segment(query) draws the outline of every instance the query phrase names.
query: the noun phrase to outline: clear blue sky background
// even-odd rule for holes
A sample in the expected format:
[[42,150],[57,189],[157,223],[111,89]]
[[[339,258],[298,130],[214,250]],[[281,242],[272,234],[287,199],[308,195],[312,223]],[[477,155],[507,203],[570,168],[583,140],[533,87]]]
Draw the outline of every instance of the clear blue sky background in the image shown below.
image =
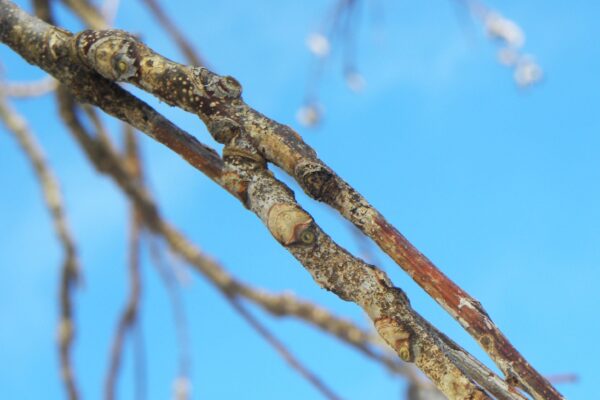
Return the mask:
[[[600,399],[598,359],[600,254],[600,135],[600,54],[598,50],[600,3],[596,1],[490,1],[489,5],[520,24],[527,36],[526,50],[534,54],[546,73],[544,82],[528,91],[517,90],[509,71],[495,60],[496,46],[486,38],[478,24],[460,18],[452,1],[382,1],[384,20],[374,27],[366,14],[359,32],[358,65],[368,84],[361,94],[352,94],[343,83],[339,58],[330,63],[320,90],[326,120],[317,131],[298,126],[294,116],[303,99],[311,58],[304,44],[308,34],[316,29],[333,1],[220,1],[164,3],[216,72],[234,75],[244,84],[244,98],[263,113],[297,128],[320,156],[378,207],[413,243],[465,289],[480,300],[517,348],[544,374],[576,373],[580,382],[558,387],[569,399]],[[12,399],[62,398],[55,341],[58,276],[62,255],[29,164],[12,138],[0,128],[0,221],[3,233],[0,246],[0,398]],[[52,96],[16,102],[16,106],[29,119],[62,183],[70,222],[76,235],[86,280],[77,297],[78,335],[75,350],[75,363],[85,399],[100,399],[110,341],[126,292],[127,202],[110,181],[97,175],[57,120]],[[226,193],[161,146],[144,138],[142,143],[150,182],[169,219],[240,278],[274,291],[290,290],[368,326],[359,309],[318,288],[299,264],[273,240],[257,218]],[[219,294],[193,272],[183,292],[192,340],[193,399],[295,399],[318,398],[318,394],[300,378],[228,307]],[[295,321],[276,320],[256,311],[294,353],[346,399],[401,398],[404,383],[349,348]],[[177,345],[166,291],[146,257],[144,264],[143,326],[147,347],[149,399],[168,399],[176,372]],[[417,310],[479,357],[485,357],[469,337],[384,255],[377,255],[380,264],[408,294]],[[124,2],[115,25],[141,34],[153,48],[175,60],[184,60],[139,2]],[[359,249],[346,223],[296,190],[299,199],[340,243],[357,253]],[[2,46],[0,56],[5,80],[30,80],[44,76]],[[194,117],[150,99],[164,113],[205,142],[213,143],[201,123]],[[133,398],[130,346],[119,388],[122,399]],[[58,14],[61,24],[74,31],[82,26],[62,7]]]

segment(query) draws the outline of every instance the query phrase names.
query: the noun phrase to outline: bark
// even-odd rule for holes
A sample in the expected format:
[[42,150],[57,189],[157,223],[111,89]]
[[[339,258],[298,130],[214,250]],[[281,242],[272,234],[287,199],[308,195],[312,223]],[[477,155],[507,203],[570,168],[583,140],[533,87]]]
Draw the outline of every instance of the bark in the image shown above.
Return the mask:
[[[415,362],[449,398],[490,398],[478,385],[498,398],[524,398],[509,386],[517,384],[537,399],[559,399],[563,397],[525,361],[493,324],[479,303],[461,290],[425,258],[358,193],[326,166],[292,129],[269,119],[245,104],[241,98],[241,86],[233,77],[221,77],[204,68],[179,65],[157,54],[126,32],[116,30],[100,31],[83,31],[75,36],[27,15],[7,0],[0,0],[0,39],[30,62],[46,70],[66,85],[81,101],[93,104],[140,129],[175,151],[239,199],[264,222],[275,238],[302,263],[320,285],[345,300],[355,302],[366,311],[380,334],[404,361]],[[508,384],[502,381],[424,320],[412,309],[404,293],[393,285],[383,272],[354,257],[334,242],[296,202],[292,192],[267,170],[267,162],[274,163],[296,178],[306,192],[314,198],[328,203],[375,241],[474,336],[506,375]],[[222,161],[217,154],[181,130],[112,82],[130,82],[168,103],[198,115],[205,123],[217,141],[225,144]],[[126,191],[150,213],[159,214],[141,191],[129,182]]]

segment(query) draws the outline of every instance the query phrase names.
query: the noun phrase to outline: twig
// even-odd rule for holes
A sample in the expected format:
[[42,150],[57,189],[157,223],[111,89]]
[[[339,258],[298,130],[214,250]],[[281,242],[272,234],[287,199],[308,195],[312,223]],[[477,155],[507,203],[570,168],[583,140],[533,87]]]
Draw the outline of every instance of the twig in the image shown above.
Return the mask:
[[339,400],[342,399],[338,396],[327,386],[323,382],[319,377],[309,370],[288,350],[284,344],[280,341],[264,326],[235,298],[226,297],[229,303],[244,320],[264,339],[268,342],[285,361],[289,366],[314,387],[326,398],[332,400]]
[[[189,68],[171,62],[154,53],[131,36],[121,31],[83,32],[73,39],[68,32],[48,26],[22,12],[8,0],[0,0],[0,38],[29,61],[41,66],[64,82],[83,99],[96,104],[104,100],[114,102],[110,105],[100,104],[104,109],[125,120],[132,119],[121,106],[131,98],[100,98],[97,91],[116,90],[107,83],[90,86],[97,78],[74,66],[78,64],[70,55],[70,49],[78,49],[80,59],[107,78],[137,83],[169,103],[196,113],[203,118],[216,139],[229,145],[225,155],[230,158],[226,176],[221,174],[221,184],[244,201],[247,206],[263,220],[276,239],[301,261],[317,282],[346,300],[352,300],[361,306],[375,322],[379,332],[401,357],[414,362],[451,398],[469,397],[488,398],[465,374],[471,374],[476,367],[478,373],[474,378],[489,391],[504,398],[521,398],[480,363],[458,366],[471,361],[467,353],[443,336],[412,310],[403,292],[393,286],[385,274],[353,257],[331,240],[296,203],[289,189],[276,180],[264,167],[265,160],[273,162],[294,173],[308,192],[319,198],[325,193],[323,185],[333,177],[333,183],[345,184],[318,160],[314,152],[289,128],[268,119],[243,103],[240,98],[241,87],[233,78],[216,76],[204,68]],[[367,202],[349,187],[334,187],[337,197],[351,214],[363,210]],[[187,140],[180,153],[190,161],[192,148]],[[131,196],[137,195],[126,183],[121,183]],[[145,208],[156,220],[157,209]],[[34,47],[28,45],[37,40],[47,44]],[[149,128],[149,122],[143,127],[154,135],[157,130]],[[207,160],[194,159],[204,167]],[[16,23],[21,27],[18,31],[11,29]],[[146,199],[137,197],[144,207]],[[76,74],[83,82],[73,80]],[[545,388],[538,385],[533,392]],[[170,227],[155,226],[168,231]],[[555,390],[550,386],[549,397]]]
[[73,320],[73,294],[74,288],[80,278],[80,269],[76,254],[76,246],[67,222],[62,198],[58,182],[46,161],[42,150],[34,136],[30,131],[24,119],[10,106],[2,92],[0,92],[0,118],[15,137],[34,168],[35,173],[43,192],[46,205],[52,217],[56,234],[63,248],[64,258],[61,272],[59,296],[60,310],[60,319],[58,333],[58,343],[61,367],[61,375],[64,382],[69,399],[74,400],[79,398],[75,374],[71,358],[72,349],[75,333],[75,324]]
[[[448,311],[478,342],[502,371],[510,385],[518,385],[537,399],[561,399],[562,397],[550,383],[524,359],[492,321],[480,303],[454,283],[423,255],[394,227],[352,187],[331,170],[301,138],[295,131],[266,117],[250,107],[241,98],[242,87],[233,77],[221,77],[203,68],[188,67],[173,62],[159,55],[132,36],[122,31],[83,31],[71,40],[81,60],[107,79],[131,83],[153,94],[162,100],[199,116],[205,123],[216,140],[226,145],[236,137],[247,138],[247,146],[256,148],[258,152],[250,156],[275,164],[294,177],[309,196],[329,204],[370,237],[434,299]],[[241,190],[247,197],[248,193],[242,186]],[[266,214],[262,218],[266,223]]]
[[[186,315],[180,293],[178,284],[170,268],[166,265],[162,256],[157,242],[153,241],[153,237],[149,237],[150,249],[152,260],[166,289],[174,319],[179,349],[178,362],[178,374],[177,379],[183,382],[189,382],[191,366],[191,349],[189,335],[189,330]],[[185,400],[189,395],[189,387],[186,391],[181,393],[177,400]]]
[[107,22],[107,25],[112,26],[116,17],[120,4],[120,0],[104,0],[102,4],[100,13],[105,21]]
[[[115,390],[122,359],[125,336],[137,329],[141,329],[138,322],[139,306],[141,294],[140,259],[140,236],[142,228],[142,219],[136,208],[131,208],[129,248],[129,275],[130,289],[128,298],[119,319],[115,332],[111,349],[110,359],[105,381],[105,399],[110,400],[115,399]],[[127,141],[125,162],[129,169],[131,175],[138,183],[141,179],[141,169],[135,142],[135,136],[130,132],[126,135]],[[136,398],[141,399],[143,391],[140,380],[136,380]],[[141,364],[136,367],[142,368]]]
[[[409,334],[410,339],[416,341],[417,347],[414,352],[420,356],[414,361],[435,379],[444,379],[451,387],[445,386],[444,382],[436,381],[452,398],[461,391],[475,398],[489,398],[473,388],[468,381],[461,378],[462,373],[452,365],[456,362],[460,365],[464,351],[454,344],[449,342],[445,344],[427,339],[427,333],[421,329],[426,329],[439,338],[446,341],[419,317],[415,315],[408,329],[416,335]],[[106,171],[110,171],[127,193],[140,203],[139,209],[143,209],[147,216],[148,225],[162,233],[172,247],[180,248],[184,254],[196,257],[197,253],[193,249],[187,249],[185,239],[179,235],[168,226],[162,225],[158,217],[159,213],[154,205],[143,203],[147,200],[143,194],[135,194],[130,181],[123,172],[116,171],[119,167],[117,162],[111,162],[104,166]],[[413,354],[406,340],[406,335],[397,332],[396,320],[383,318],[376,325],[383,336],[387,338],[390,344],[407,359],[412,359]],[[227,285],[231,282],[231,277],[226,274],[205,257],[189,260],[199,266],[205,274],[220,286]],[[336,261],[331,260],[327,262],[327,257],[321,252],[309,252],[311,257],[317,265],[324,261],[326,265],[344,265],[348,267],[349,263],[360,263],[359,260],[342,260],[350,255],[334,248],[336,245],[331,242],[326,246],[319,246],[325,249],[329,246],[335,246],[331,250],[343,259]],[[503,383],[495,379],[495,375],[480,364],[475,366],[480,372],[478,378],[484,378],[482,382],[494,393],[506,393],[506,387],[502,388]],[[408,306],[402,293],[395,288],[388,294],[397,300],[390,303],[386,302],[386,307],[394,308]],[[357,280],[361,281],[361,286],[368,289],[375,283],[365,283],[372,279],[369,274],[365,275],[361,272]],[[375,274],[383,285],[387,278],[381,272]],[[390,343],[390,335],[400,334],[404,339],[398,339]],[[521,398],[515,395],[504,395],[497,398],[506,399]],[[330,240],[319,231],[314,232],[327,242]],[[436,350],[439,345],[452,347],[442,351]],[[84,144],[85,149],[95,149],[94,145]],[[353,285],[348,285],[346,289],[342,288],[338,290],[352,290]],[[73,123],[74,116],[66,119],[69,124]],[[422,328],[417,328],[413,323],[420,324]],[[441,371],[434,374],[431,368]],[[451,349],[455,350],[457,354],[450,354]],[[102,158],[109,158],[108,154],[103,154]],[[269,174],[264,179],[272,179]],[[77,129],[83,129],[79,123]],[[254,211],[261,216],[261,211]],[[78,132],[79,141],[82,135]],[[341,294],[344,299],[348,295]],[[371,311],[379,309],[375,306]],[[98,155],[91,158],[98,159]],[[285,196],[290,194],[279,193]],[[454,376],[453,380],[447,377]],[[411,310],[408,315],[413,315]]]
[[157,0],[142,0],[165,31],[170,35],[172,39],[177,45],[189,63],[196,66],[206,66],[205,60],[202,59],[192,45],[181,32],[175,23],[172,22],[162,8]]
[[253,288],[234,279],[219,265],[204,255],[180,233],[174,229],[165,221],[161,221],[159,212],[142,187],[131,185],[132,179],[121,165],[120,159],[116,156],[113,150],[104,143],[96,143],[77,120],[71,98],[63,89],[58,91],[61,105],[61,115],[96,167],[102,172],[108,173],[138,207],[144,210],[145,222],[151,230],[165,239],[172,251],[187,261],[214,284],[223,291],[245,297],[274,315],[279,316],[294,316],[311,324],[327,333],[334,335],[364,354],[388,367],[393,372],[404,374],[411,380],[415,377],[413,370],[371,348],[371,335],[349,322],[338,318],[323,309],[289,295],[275,295]]
[[93,29],[104,29],[109,26],[103,14],[91,3],[87,0],[62,0],[63,3],[68,7],[80,18],[85,22],[85,24]]
[[57,85],[57,81],[51,76],[47,76],[37,81],[31,82],[4,82],[0,84],[0,90],[6,97],[21,98],[40,97],[56,89]]

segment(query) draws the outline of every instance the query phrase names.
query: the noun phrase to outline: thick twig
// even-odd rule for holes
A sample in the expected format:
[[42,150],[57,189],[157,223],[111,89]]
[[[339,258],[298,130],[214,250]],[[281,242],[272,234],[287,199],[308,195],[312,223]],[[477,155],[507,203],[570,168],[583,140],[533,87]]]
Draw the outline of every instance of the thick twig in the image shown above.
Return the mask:
[[75,332],[75,326],[73,316],[73,290],[80,277],[80,269],[76,254],[76,246],[68,225],[58,182],[48,165],[42,150],[24,120],[8,103],[4,95],[0,91],[0,119],[14,135],[33,166],[35,173],[43,192],[46,205],[51,215],[56,233],[63,248],[64,258],[60,280],[59,298],[60,308],[60,319],[58,333],[58,342],[62,376],[69,399],[74,400],[79,397],[71,355]]
[[[427,338],[429,334],[422,329],[433,329],[417,316],[412,317],[408,307],[410,323],[411,340],[414,340],[417,344],[414,354],[412,353],[410,343],[407,336],[397,332],[394,318],[380,319],[378,326],[384,337],[391,341],[390,335],[400,335],[391,345],[408,360],[417,355],[415,360],[451,398],[459,398],[463,396],[474,396],[474,398],[487,398],[483,393],[476,390],[462,375],[461,371],[454,366],[454,362],[461,364],[454,356],[452,361],[443,354],[451,349],[449,348],[444,351],[437,350],[440,345],[444,347],[448,345]],[[323,249],[326,253],[307,251],[299,258],[309,257],[312,261],[303,260],[309,262],[316,267],[325,260],[325,265],[343,265],[347,268],[351,265],[357,263],[355,267],[359,269],[357,279],[368,292],[373,286],[384,285],[387,279],[382,273],[373,271],[368,273],[371,267],[359,272],[366,267],[360,266],[360,260],[356,260],[340,249],[325,235],[320,230],[314,232],[322,242],[323,246],[316,246],[317,249]],[[221,270],[216,270],[214,264],[205,258],[194,260],[202,267],[205,274],[211,275],[220,286],[227,285],[232,279]],[[152,222],[148,224],[164,234],[172,247],[185,247],[184,239],[176,234],[170,227],[161,225],[157,222]],[[385,296],[380,299],[386,303],[386,307],[394,309],[398,306],[402,309],[408,306],[401,292],[397,289],[391,287],[391,291],[384,289],[392,297],[387,301]],[[131,182],[121,173],[112,173],[124,187],[126,192],[131,194]],[[147,219],[151,221],[157,219],[158,213],[155,207],[143,204],[139,208],[146,211],[148,215]],[[289,196],[289,190],[282,188],[278,191],[282,191],[273,199],[281,201],[281,196]],[[340,288],[348,292],[340,294],[346,298],[352,293],[354,285],[347,285],[347,288]],[[494,375],[490,371],[486,371],[481,374],[487,376],[489,380],[493,380]],[[119,165],[105,165],[106,170],[113,171]],[[377,312],[380,306],[368,307],[367,311]],[[144,195],[135,195],[136,201],[144,201]],[[377,283],[366,284],[374,278],[384,280]],[[195,256],[194,251],[186,249],[182,252]],[[262,174],[263,179],[274,179],[268,174]],[[326,260],[331,257],[341,257],[338,261]],[[92,145],[84,145],[85,148],[94,149]],[[229,150],[228,154],[236,154],[235,150]],[[264,213],[258,210],[254,210],[263,217]],[[274,181],[268,184],[281,185]],[[502,398],[517,398],[510,395]],[[327,255],[327,251],[333,251],[331,255]],[[440,334],[432,331],[433,336]],[[456,347],[456,352],[463,351]],[[449,386],[445,386],[445,381]]]
[[[411,310],[402,292],[392,286],[384,274],[352,257],[339,247],[313,223],[308,223],[309,216],[295,202],[289,191],[265,171],[263,157],[298,175],[307,190],[316,188],[319,195],[323,195],[323,184],[333,179],[333,184],[342,182],[316,158],[314,151],[304,144],[295,132],[264,117],[244,104],[239,98],[241,88],[233,78],[221,78],[202,68],[188,68],[170,62],[152,52],[129,35],[119,31],[85,32],[72,40],[67,32],[44,25],[23,13],[6,0],[0,0],[0,38],[29,60],[49,71],[78,92],[79,96],[95,104],[99,101],[95,94],[111,85],[90,85],[93,75],[81,83],[73,79],[80,71],[74,68],[69,48],[77,48],[82,60],[110,79],[125,80],[142,84],[169,103],[196,112],[203,117],[218,140],[229,144],[234,137],[242,140],[243,148],[230,147],[229,155],[250,169],[237,171],[230,162],[227,179],[220,182],[231,192],[238,195],[267,225],[275,237],[306,266],[318,282],[345,299],[350,299],[361,305],[377,323],[378,331],[399,354],[417,363],[449,397],[458,398],[462,396],[487,397],[464,376],[467,366],[463,370],[455,367],[463,357],[444,353],[450,348],[461,354],[467,354],[443,337]],[[489,377],[480,383],[493,392],[506,390],[490,370],[480,375]],[[355,209],[364,207],[358,194],[337,186],[338,198],[354,202]],[[116,104],[102,107],[121,118],[129,118],[119,106],[124,102],[115,97]],[[314,236],[304,248],[295,246],[309,225]],[[190,160],[190,143],[186,141],[180,154]],[[289,213],[303,220],[299,227]],[[11,29],[16,23],[22,28],[17,33]],[[26,44],[41,40],[35,48]],[[353,199],[343,198],[349,192],[355,195]],[[76,87],[84,87],[88,90],[81,94]],[[504,398],[516,398],[509,391]],[[255,146],[261,153],[252,152]]]
[[229,303],[259,335],[267,341],[292,369],[319,391],[324,397],[330,400],[340,400],[341,398],[332,391],[320,378],[301,363],[287,348],[284,344],[280,341],[243,306],[243,304],[234,298],[226,297]]
[[269,119],[245,104],[241,98],[241,86],[234,78],[218,76],[204,68],[187,67],[173,62],[158,55],[131,35],[121,31],[85,31],[76,36],[72,42],[82,62],[108,79],[131,83],[153,94],[166,102],[198,115],[207,125],[217,141],[227,145],[235,136],[246,136],[258,151],[257,156],[282,168],[296,179],[308,195],[332,206],[370,237],[463,326],[479,343],[504,373],[509,384],[519,386],[538,399],[561,399],[562,397],[545,378],[528,363],[494,324],[480,303],[460,288],[423,255],[353,188],[338,176],[318,158],[315,152],[290,128]]
[[413,370],[373,349],[371,335],[350,322],[336,317],[324,309],[290,295],[275,295],[251,287],[234,279],[219,265],[201,252],[180,233],[171,227],[166,221],[160,220],[160,214],[142,187],[130,184],[134,180],[123,167],[120,160],[114,151],[104,143],[95,143],[75,117],[71,96],[59,90],[59,95],[63,98],[61,102],[61,114],[95,166],[102,172],[108,173],[118,184],[143,213],[146,225],[155,233],[164,238],[174,253],[179,255],[225,293],[246,298],[276,316],[293,316],[305,321],[327,333],[332,334],[370,358],[383,364],[393,372],[400,373],[415,381],[416,377]]
[[73,40],[82,61],[108,79],[132,83],[171,104],[198,115],[207,125],[216,140],[226,144],[237,135],[247,136],[259,152],[258,156],[281,167],[298,181],[307,194],[332,206],[373,240],[401,266],[475,338],[505,374],[509,383],[520,386],[538,399],[561,399],[560,395],[547,380],[531,367],[493,323],[480,304],[448,278],[424,256],[355,190],[338,176],[317,157],[315,152],[290,128],[269,119],[251,108],[241,100],[241,86],[234,78],[217,76],[204,68],[193,68],[174,63],[155,53],[132,36],[122,31],[83,31]]

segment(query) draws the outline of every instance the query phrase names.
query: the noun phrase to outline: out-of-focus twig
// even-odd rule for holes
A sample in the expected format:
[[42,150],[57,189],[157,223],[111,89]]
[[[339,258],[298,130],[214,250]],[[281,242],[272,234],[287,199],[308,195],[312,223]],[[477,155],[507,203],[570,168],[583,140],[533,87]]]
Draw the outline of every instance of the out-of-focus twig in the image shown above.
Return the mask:
[[100,9],[100,13],[105,21],[106,21],[108,25],[112,25],[116,17],[120,4],[120,0],[105,0],[102,4]]
[[547,379],[554,384],[569,384],[576,383],[579,381],[579,377],[577,374],[569,373],[565,373],[563,374],[556,374],[547,376]]
[[[94,129],[94,131],[99,140],[107,144],[107,146],[113,147],[112,145],[108,131],[105,126],[105,125],[94,107],[89,105],[82,105],[81,108],[85,113],[92,124]],[[131,167],[134,162],[128,157],[126,157],[126,162],[127,166]],[[132,171],[136,171],[133,168]],[[136,174],[132,175],[136,177]]]
[[58,341],[62,378],[65,384],[69,399],[74,400],[79,398],[74,369],[71,355],[75,332],[75,326],[73,316],[73,290],[80,277],[80,270],[76,252],[76,246],[66,218],[63,202],[58,182],[46,161],[43,151],[28,127],[26,122],[8,102],[2,92],[0,92],[0,118],[9,130],[15,137],[34,168],[35,173],[43,192],[46,205],[51,215],[56,233],[63,248],[64,258],[61,274],[59,294],[60,312],[60,319],[58,331]]
[[259,335],[265,339],[286,362],[289,366],[314,387],[326,398],[330,400],[340,400],[341,398],[332,391],[316,374],[305,367],[287,348],[284,344],[280,341],[244,307],[240,301],[231,297],[226,297],[229,303]]
[[20,98],[39,97],[51,92],[56,89],[58,83],[52,76],[47,76],[37,81],[29,82],[6,82],[0,83],[0,92],[7,97]]
[[[130,221],[129,256],[128,266],[130,287],[129,296],[121,314],[116,328],[110,354],[110,359],[105,382],[105,399],[110,400],[114,399],[117,380],[122,358],[125,339],[128,333],[132,333],[137,329],[141,329],[139,325],[139,308],[141,293],[140,254],[140,239],[142,228],[142,217],[135,207],[132,207]],[[124,162],[131,175],[137,182],[141,182],[141,169],[135,136],[131,129],[127,129],[125,133],[126,141],[126,152]],[[143,399],[142,381],[136,380],[136,398],[139,400]],[[100,130],[99,120],[94,125]],[[136,365],[137,369],[145,367],[142,365]],[[135,340],[137,336],[130,336]],[[143,376],[139,372],[136,376]]]
[[178,374],[175,380],[174,389],[176,400],[185,400],[189,398],[191,393],[190,375],[191,365],[191,349],[188,324],[180,291],[178,282],[171,268],[165,261],[161,253],[160,243],[154,240],[154,237],[149,237],[150,249],[152,260],[165,287],[170,303],[173,315],[179,349],[178,362]]
[[104,16],[92,3],[87,0],[62,0],[63,3],[68,7],[80,18],[85,22],[85,24],[93,29],[103,29],[109,26]]
[[148,8],[156,19],[177,45],[189,63],[196,66],[201,66],[205,65],[205,60],[203,60],[193,46],[181,32],[175,23],[170,19],[162,8],[157,0],[141,0]]

